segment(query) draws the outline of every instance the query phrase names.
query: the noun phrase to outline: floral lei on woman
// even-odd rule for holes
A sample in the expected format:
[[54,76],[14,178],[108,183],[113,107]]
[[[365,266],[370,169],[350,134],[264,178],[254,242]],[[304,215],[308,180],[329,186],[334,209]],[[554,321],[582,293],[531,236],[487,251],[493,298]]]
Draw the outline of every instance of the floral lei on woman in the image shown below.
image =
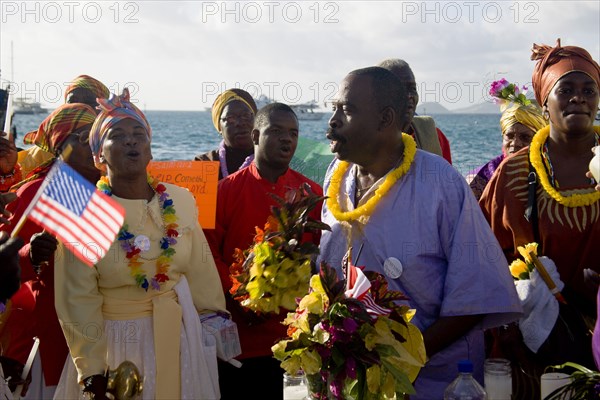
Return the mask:
[[[125,252],[130,270],[130,274],[135,280],[137,285],[147,291],[149,286],[156,290],[160,290],[160,284],[169,280],[168,273],[172,259],[176,251],[172,246],[177,243],[175,238],[179,235],[177,222],[178,218],[173,204],[173,200],[169,199],[169,195],[166,191],[166,187],[157,180],[148,175],[148,183],[159,197],[159,202],[163,220],[164,234],[160,241],[160,246],[162,251],[156,262],[156,272],[149,282],[145,273],[141,268],[140,253],[149,249],[149,243],[148,238],[142,235],[134,236],[128,229],[128,225],[125,223],[118,233],[118,239],[122,248]],[[101,191],[110,196],[113,194],[107,177],[101,177],[96,186]]]
[[341,186],[343,181],[343,177],[349,167],[349,162],[341,161],[332,175],[327,193],[327,207],[335,218],[339,221],[351,221],[359,219],[363,221],[371,215],[381,200],[398,180],[407,173],[413,163],[416,152],[416,142],[410,135],[403,133],[402,138],[405,149],[404,152],[404,159],[400,165],[395,169],[388,173],[384,181],[376,190],[373,196],[362,205],[351,211],[342,211],[338,200]]
[[[538,176],[543,189],[555,200],[562,205],[571,208],[591,205],[600,199],[600,192],[595,191],[591,193],[585,194],[576,193],[569,196],[563,196],[552,186],[542,160],[542,150],[550,132],[550,127],[546,126],[538,131],[533,138],[530,147],[530,161]],[[594,127],[595,132],[600,132],[600,128]]]

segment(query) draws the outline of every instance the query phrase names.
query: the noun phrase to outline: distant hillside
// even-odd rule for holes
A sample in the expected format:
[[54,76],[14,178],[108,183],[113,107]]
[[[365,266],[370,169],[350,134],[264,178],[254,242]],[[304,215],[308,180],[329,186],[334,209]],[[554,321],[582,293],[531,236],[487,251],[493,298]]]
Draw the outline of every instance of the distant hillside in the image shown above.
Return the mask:
[[461,114],[501,114],[500,107],[492,102],[483,102],[485,103],[476,104],[468,107],[452,110],[452,113]]
[[436,102],[425,102],[417,105],[416,113],[421,115],[442,114],[448,114],[453,113],[440,104]]
[[465,107],[453,110],[449,110],[437,102],[425,102],[417,106],[417,114],[424,115],[449,114],[501,114],[499,106],[491,102],[486,102]]

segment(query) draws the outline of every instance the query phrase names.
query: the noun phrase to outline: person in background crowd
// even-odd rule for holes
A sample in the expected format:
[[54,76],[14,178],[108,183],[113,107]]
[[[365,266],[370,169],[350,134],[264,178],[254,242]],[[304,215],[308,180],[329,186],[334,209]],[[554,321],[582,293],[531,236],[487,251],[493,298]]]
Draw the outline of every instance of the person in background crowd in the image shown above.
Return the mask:
[[[24,240],[25,244],[20,251],[20,259],[23,284],[12,302],[16,307],[7,321],[6,330],[2,336],[8,343],[5,355],[14,359],[22,365],[26,362],[35,336],[40,339],[40,347],[32,369],[32,381],[28,389],[26,399],[48,399],[52,398],[68,353],[66,342],[58,321],[54,305],[54,255],[58,240],[35,223],[28,220],[19,232],[19,236]],[[0,226],[0,230],[12,232],[38,191],[45,177],[57,158],[61,158],[89,181],[95,183],[100,177],[99,171],[95,168],[88,142],[88,135],[96,116],[95,111],[88,105],[77,103],[62,105],[49,115],[40,125],[38,129],[27,134],[24,139],[25,143],[33,144],[54,157],[32,172],[27,180],[22,181],[15,186],[17,199],[7,206],[7,211],[13,213],[6,224]],[[67,148],[71,149],[67,155],[63,154]]]
[[14,136],[1,132],[0,135],[0,193],[8,192],[12,186],[21,181],[23,176],[21,166],[18,162],[18,151],[14,141]]
[[[69,84],[64,94],[65,104],[72,104],[79,103],[86,104],[92,108],[97,115],[98,112],[97,108],[98,104],[96,100],[98,98],[107,99],[110,94],[109,90],[103,83],[92,77],[87,75],[80,75],[72,80]],[[18,162],[22,169],[22,178],[28,177],[29,173],[52,158],[53,154],[46,152],[41,148],[37,146],[33,146],[28,149],[19,152]]]
[[452,164],[452,159],[449,141],[441,130],[437,128],[432,118],[427,116],[416,116],[416,110],[419,99],[415,77],[408,63],[400,59],[387,59],[376,65],[390,71],[403,82],[406,86],[408,98],[408,104],[405,124],[402,128],[402,132],[412,135],[416,141],[417,147],[442,157]]
[[234,88],[221,93],[214,101],[211,112],[213,125],[222,138],[218,149],[196,156],[195,161],[220,161],[219,181],[231,174],[250,165],[254,158],[254,148],[251,137],[254,121],[254,117],[257,111],[255,101],[249,93],[241,89]]
[[528,146],[535,133],[540,129],[547,125],[538,106],[534,104],[530,104],[516,103],[505,109],[502,113],[500,120],[500,124],[502,136],[502,154],[501,154],[468,174],[466,178],[476,198],[479,200],[485,187],[500,164],[504,159],[518,151],[524,147]]

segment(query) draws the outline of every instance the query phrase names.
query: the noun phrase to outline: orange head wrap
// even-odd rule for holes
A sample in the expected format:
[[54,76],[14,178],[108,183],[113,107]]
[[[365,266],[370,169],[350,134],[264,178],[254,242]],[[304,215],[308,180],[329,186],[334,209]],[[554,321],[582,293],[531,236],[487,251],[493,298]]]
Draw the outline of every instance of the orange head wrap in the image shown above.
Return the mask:
[[531,60],[538,60],[532,76],[532,82],[536,99],[540,106],[544,106],[550,92],[558,80],[568,73],[576,71],[584,72],[588,75],[600,86],[600,67],[598,64],[585,49],[574,46],[568,46],[562,47],[559,38],[555,47],[534,44],[532,50]]

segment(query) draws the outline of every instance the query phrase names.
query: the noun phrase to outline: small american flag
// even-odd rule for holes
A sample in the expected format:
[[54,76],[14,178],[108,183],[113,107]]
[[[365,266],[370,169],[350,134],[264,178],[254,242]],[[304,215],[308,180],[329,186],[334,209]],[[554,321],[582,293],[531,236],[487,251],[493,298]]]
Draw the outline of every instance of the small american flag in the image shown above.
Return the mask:
[[45,179],[30,206],[29,212],[24,213],[32,220],[36,222],[47,231],[60,239],[76,256],[90,267],[102,259],[112,244],[124,221],[125,212],[122,206],[106,195],[96,190],[94,186],[69,166],[61,160],[57,160]]

